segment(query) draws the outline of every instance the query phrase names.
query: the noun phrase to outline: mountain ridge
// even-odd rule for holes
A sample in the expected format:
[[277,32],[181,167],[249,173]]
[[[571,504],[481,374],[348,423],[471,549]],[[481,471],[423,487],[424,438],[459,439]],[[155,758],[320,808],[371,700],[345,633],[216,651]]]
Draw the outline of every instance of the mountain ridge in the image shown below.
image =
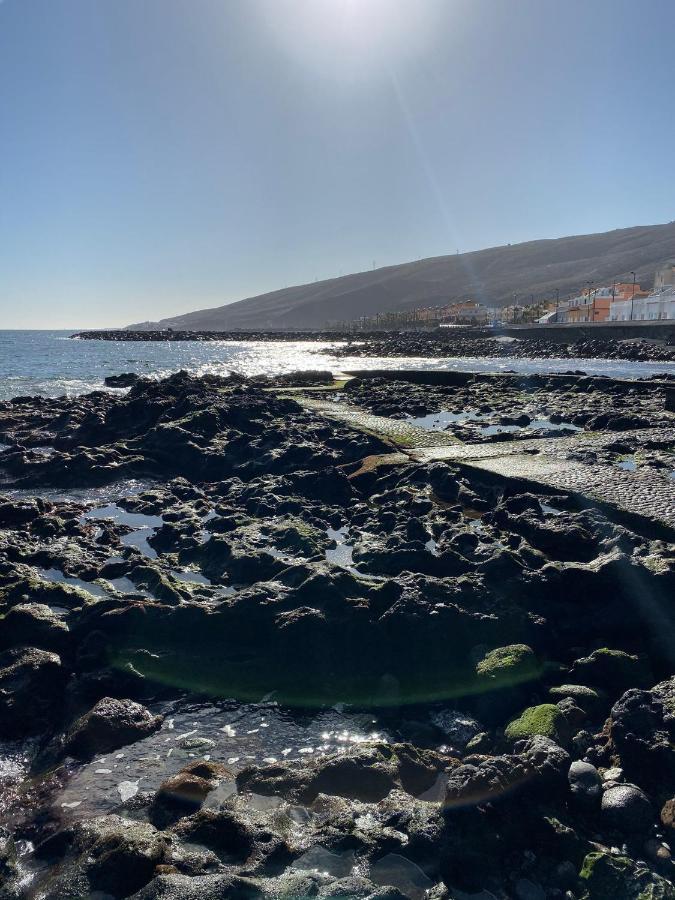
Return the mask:
[[469,298],[478,300],[488,305],[501,306],[510,303],[515,292],[521,302],[533,294],[538,299],[559,289],[561,297],[581,290],[589,280],[597,284],[630,279],[633,270],[643,287],[651,287],[656,268],[675,256],[675,221],[663,224],[637,226],[592,234],[540,239],[444,256],[438,256],[289,287],[242,299],[222,306],[199,310],[151,322],[129,325],[129,329],[171,328],[195,330],[211,330],[320,328],[332,322],[343,321],[393,310],[397,311]]

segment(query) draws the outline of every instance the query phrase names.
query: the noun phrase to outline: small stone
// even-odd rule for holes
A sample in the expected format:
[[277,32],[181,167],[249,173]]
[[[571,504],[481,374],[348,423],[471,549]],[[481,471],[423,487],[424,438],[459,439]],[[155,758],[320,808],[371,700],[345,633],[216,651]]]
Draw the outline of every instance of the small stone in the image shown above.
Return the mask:
[[671,829],[675,829],[675,797],[665,802],[662,808],[660,816],[662,824],[667,828]]
[[481,754],[489,752],[492,746],[492,739],[489,732],[481,732],[475,735],[468,743],[466,747],[467,752]]
[[624,779],[623,769],[619,767],[613,767],[605,770],[602,774],[602,778],[604,782],[614,782],[619,783],[623,781]]
[[583,805],[588,806],[596,804],[599,800],[602,793],[601,780],[597,769],[592,764],[576,760],[570,767],[568,777],[571,792],[575,800]]
[[671,853],[667,846],[660,841],[654,838],[649,838],[644,845],[644,851],[648,858],[657,863],[661,863],[668,862],[671,858]]
[[463,748],[481,731],[481,726],[476,720],[458,710],[448,709],[434,712],[431,716],[432,723],[442,731],[453,746]]

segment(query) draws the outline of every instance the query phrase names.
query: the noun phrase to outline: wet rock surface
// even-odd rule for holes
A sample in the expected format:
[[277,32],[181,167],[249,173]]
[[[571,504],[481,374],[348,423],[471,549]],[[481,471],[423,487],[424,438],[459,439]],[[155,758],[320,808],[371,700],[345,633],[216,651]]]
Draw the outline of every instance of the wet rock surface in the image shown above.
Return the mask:
[[[391,453],[386,441],[303,409],[287,390],[309,384],[177,376],[160,381],[136,379],[126,394],[95,393],[75,400],[24,398],[0,405],[0,441],[11,446],[0,455],[0,790],[0,898],[282,897],[457,898],[468,896],[571,898],[675,896],[670,848],[675,791],[674,558],[672,541],[637,520],[628,524],[564,491],[552,494],[443,463],[363,464]],[[532,404],[549,392],[548,418],[614,411],[649,418],[658,413],[659,388],[634,394],[576,390],[573,378],[561,393],[534,385]],[[372,385],[355,382],[346,393],[370,410],[387,399],[397,415],[446,403],[436,387]],[[479,379],[452,396],[459,412],[479,399],[524,424],[515,396],[497,399]],[[313,373],[309,386],[333,390],[322,373]]]
[[[349,402],[373,414],[401,419],[434,432],[448,432],[464,442],[480,443],[570,435],[580,432],[617,434],[617,444],[623,431],[672,425],[673,420],[666,410],[667,378],[631,382],[571,373],[567,375],[473,375],[459,380],[456,384],[438,385],[420,384],[391,377],[363,377],[351,379],[345,386],[344,396]],[[617,456],[618,461],[630,454],[630,447]]]

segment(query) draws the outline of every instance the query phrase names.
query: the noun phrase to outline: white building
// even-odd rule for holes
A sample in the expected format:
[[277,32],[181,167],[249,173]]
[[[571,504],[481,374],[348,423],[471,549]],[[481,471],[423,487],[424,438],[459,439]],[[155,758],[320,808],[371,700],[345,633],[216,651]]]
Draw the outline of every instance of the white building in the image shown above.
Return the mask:
[[609,321],[652,321],[670,319],[675,319],[675,286],[666,285],[656,289],[646,297],[635,297],[634,301],[628,300],[618,300],[610,304]]

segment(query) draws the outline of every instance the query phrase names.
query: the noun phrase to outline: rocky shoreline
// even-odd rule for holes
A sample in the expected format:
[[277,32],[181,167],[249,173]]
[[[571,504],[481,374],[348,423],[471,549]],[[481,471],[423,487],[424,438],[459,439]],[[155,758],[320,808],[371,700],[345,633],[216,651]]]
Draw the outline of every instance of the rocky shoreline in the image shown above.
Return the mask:
[[72,335],[73,339],[140,342],[286,341],[347,342],[331,351],[338,357],[401,357],[434,358],[452,357],[540,359],[556,358],[577,359],[606,359],[648,362],[675,362],[675,346],[665,340],[646,340],[638,335],[633,339],[619,340],[608,338],[565,340],[559,335],[554,339],[545,334],[538,338],[504,338],[485,329],[439,329],[425,331],[387,332],[359,332],[313,331],[280,332],[162,331],[128,331],[124,330],[86,331]]
[[456,336],[448,329],[448,335],[436,332],[425,334],[415,333],[381,336],[369,336],[360,343],[350,343],[333,351],[338,358],[346,356],[375,357],[409,357],[432,358],[455,357],[533,359],[604,359],[637,361],[675,362],[675,347],[663,342],[640,340],[584,339],[567,342],[552,340],[544,336],[538,339],[485,337],[479,333],[475,336],[466,333]]
[[671,844],[675,827],[675,550],[671,534],[618,518],[566,491],[541,491],[452,464],[413,462],[384,436],[327,420],[299,402],[305,390],[384,417],[432,420],[465,442],[583,431],[607,435],[607,461],[618,464],[640,451],[639,466],[675,470],[672,448],[622,445],[622,434],[673,421],[664,408],[664,380],[629,383],[581,376],[492,379],[474,375],[460,385],[432,386],[374,378],[334,383],[330,373],[314,372],[274,380],[180,374],[157,381],[126,375],[114,384],[126,393],[97,392],[72,399],[16,398],[0,407],[0,898],[305,898],[563,900],[675,898]]

